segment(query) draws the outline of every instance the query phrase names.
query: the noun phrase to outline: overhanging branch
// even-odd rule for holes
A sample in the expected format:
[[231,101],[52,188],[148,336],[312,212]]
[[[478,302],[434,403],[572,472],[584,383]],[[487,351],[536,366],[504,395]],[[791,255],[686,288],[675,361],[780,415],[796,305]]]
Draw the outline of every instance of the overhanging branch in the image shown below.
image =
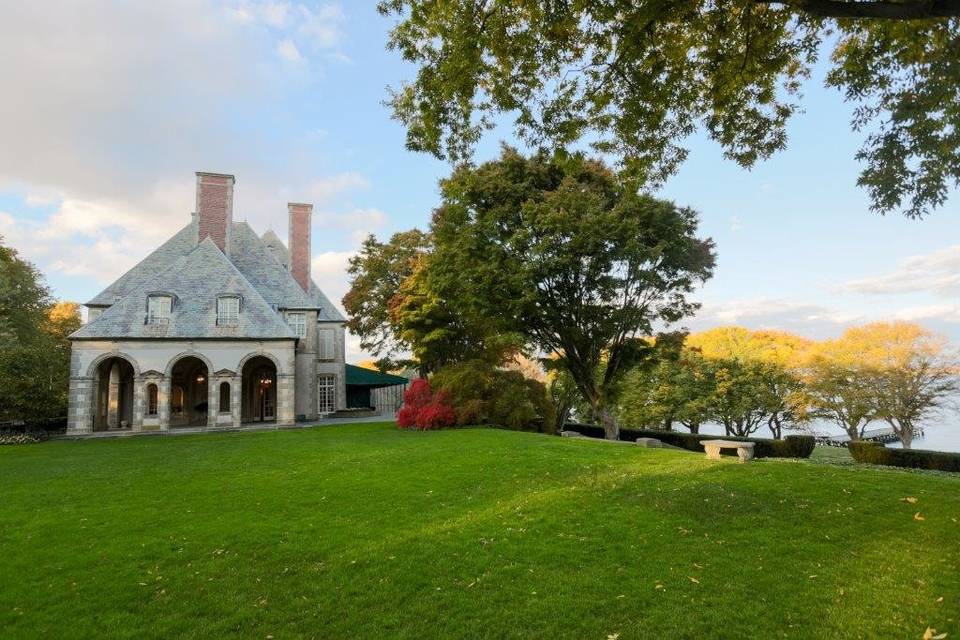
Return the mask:
[[810,0],[753,0],[759,4],[781,4],[815,16],[827,18],[865,18],[899,20],[912,20],[951,17],[960,17],[960,0],[924,0],[899,2],[879,1]]

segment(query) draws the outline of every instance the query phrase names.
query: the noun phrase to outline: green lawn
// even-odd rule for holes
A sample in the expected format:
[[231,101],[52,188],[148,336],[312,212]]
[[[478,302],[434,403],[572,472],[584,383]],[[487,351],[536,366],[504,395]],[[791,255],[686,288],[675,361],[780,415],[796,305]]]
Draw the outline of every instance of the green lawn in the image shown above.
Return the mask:
[[384,423],[288,431],[85,441],[0,448],[0,635],[4,638],[124,637],[147,638],[435,637],[654,638],[920,638],[928,626],[960,639],[960,478],[795,461],[711,462],[696,454],[486,429],[406,433]]

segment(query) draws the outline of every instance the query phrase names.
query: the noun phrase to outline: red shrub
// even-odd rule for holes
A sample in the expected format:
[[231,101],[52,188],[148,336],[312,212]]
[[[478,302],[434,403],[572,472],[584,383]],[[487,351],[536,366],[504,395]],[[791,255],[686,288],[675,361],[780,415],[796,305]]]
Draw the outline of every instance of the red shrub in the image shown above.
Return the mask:
[[456,414],[447,402],[446,395],[442,392],[432,393],[429,382],[425,379],[419,379],[414,381],[410,387],[404,394],[404,403],[397,415],[397,423],[400,428],[415,428],[423,430],[451,426],[456,423]]

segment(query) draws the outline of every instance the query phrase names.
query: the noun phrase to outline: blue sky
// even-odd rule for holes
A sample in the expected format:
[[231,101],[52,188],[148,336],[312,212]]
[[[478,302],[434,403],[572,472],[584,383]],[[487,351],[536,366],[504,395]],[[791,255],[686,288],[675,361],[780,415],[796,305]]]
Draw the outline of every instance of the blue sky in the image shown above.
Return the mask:
[[[58,297],[86,301],[188,220],[193,204],[193,171],[206,170],[236,174],[235,218],[248,220],[260,232],[272,227],[285,237],[286,201],[314,201],[314,276],[333,298],[344,293],[346,260],[367,232],[381,236],[414,226],[424,227],[437,200],[437,180],[449,171],[443,162],[404,150],[404,132],[382,104],[388,85],[396,85],[413,71],[384,47],[391,22],[375,13],[374,3],[216,2],[189,0],[136,4],[93,0],[65,3],[55,12],[41,5],[0,8],[0,83],[6,94],[0,108],[0,234],[41,268]],[[688,324],[697,328],[729,323],[789,329],[815,337],[836,335],[848,324],[888,318],[915,319],[960,341],[960,197],[921,222],[869,213],[865,193],[856,187],[859,136],[848,130],[849,110],[837,92],[824,89],[819,70],[805,88],[804,112],[789,125],[789,149],[748,172],[723,159],[716,145],[698,136],[689,141],[692,156],[659,194],[701,211],[703,233],[716,239],[719,259],[715,277],[700,294],[704,310]],[[485,137],[477,151],[478,161],[495,155],[508,127]]]

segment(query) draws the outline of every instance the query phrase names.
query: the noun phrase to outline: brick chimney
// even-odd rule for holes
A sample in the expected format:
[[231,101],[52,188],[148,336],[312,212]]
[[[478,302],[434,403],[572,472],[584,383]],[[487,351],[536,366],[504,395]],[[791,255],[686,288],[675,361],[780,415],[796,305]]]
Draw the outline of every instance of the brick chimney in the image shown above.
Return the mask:
[[202,172],[196,172],[197,179],[196,196],[196,214],[198,226],[198,242],[202,242],[208,235],[226,255],[230,255],[230,239],[232,228],[233,198],[233,191],[235,180],[233,175]]
[[313,204],[288,203],[289,220],[290,269],[294,278],[307,293],[310,289],[311,243],[311,223]]

